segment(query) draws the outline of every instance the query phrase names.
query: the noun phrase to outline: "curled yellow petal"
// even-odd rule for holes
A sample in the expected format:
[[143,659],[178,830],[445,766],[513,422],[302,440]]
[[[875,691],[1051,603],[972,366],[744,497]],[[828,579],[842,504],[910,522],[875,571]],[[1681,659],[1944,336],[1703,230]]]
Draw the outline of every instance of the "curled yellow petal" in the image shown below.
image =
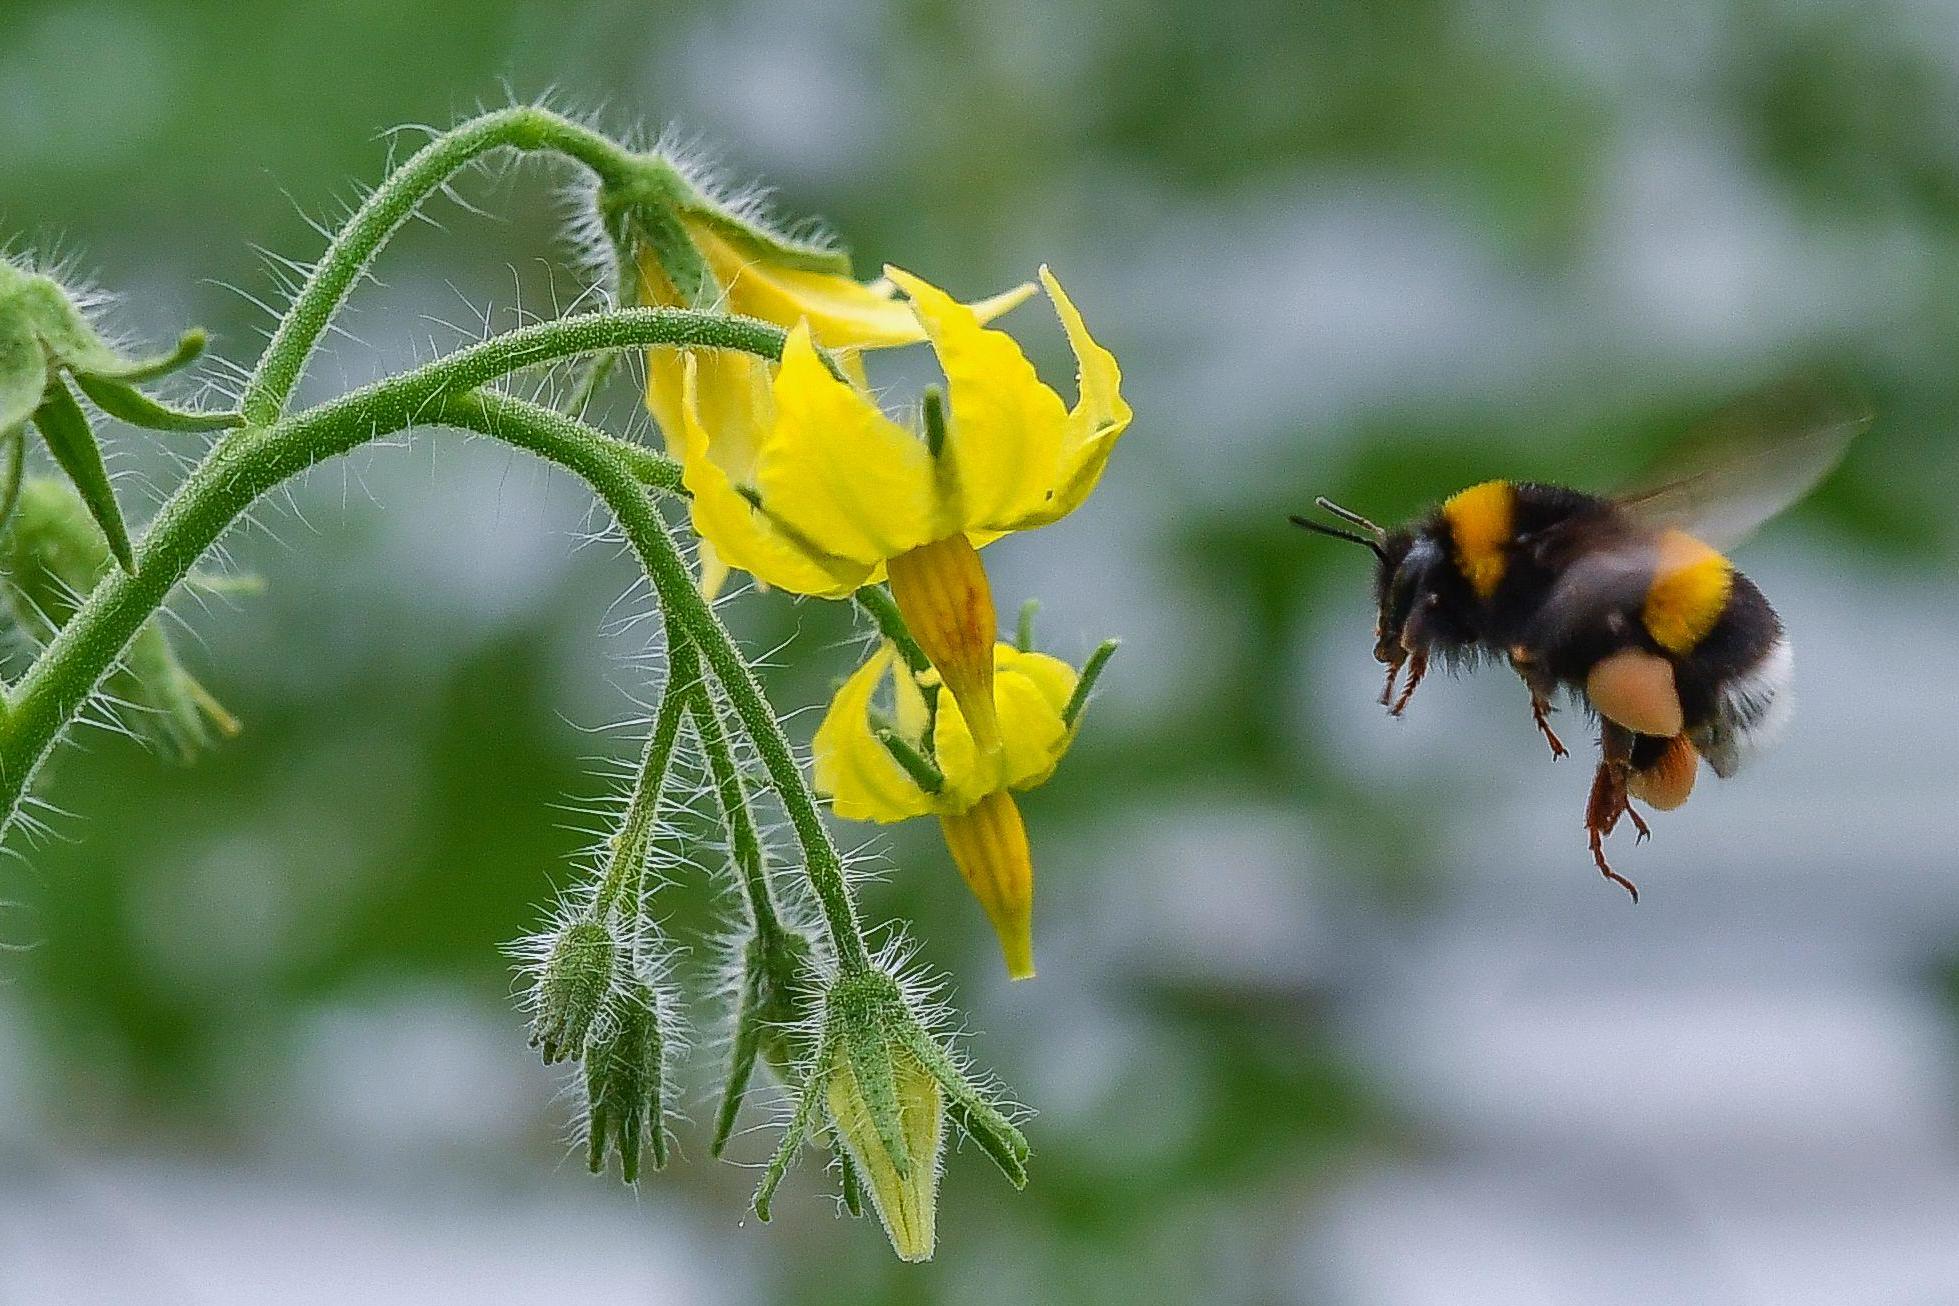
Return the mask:
[[894,822],[933,811],[933,801],[876,737],[871,720],[872,701],[882,679],[893,666],[894,656],[888,645],[857,669],[836,694],[813,739],[813,777],[816,789],[829,799],[836,814],[847,819]]
[[1061,321],[1077,360],[1079,399],[1069,415],[1053,496],[1046,504],[1011,524],[1013,529],[1029,529],[1054,522],[1077,508],[1096,487],[1115,445],[1132,420],[1132,410],[1120,393],[1120,369],[1113,355],[1090,336],[1079,312],[1045,265],[1038,273]]
[[1026,831],[1015,801],[1009,793],[997,792],[987,796],[965,812],[941,816],[941,826],[947,846],[965,881],[988,915],[999,940],[1010,977],[1017,980],[1035,976],[1031,932],[1033,897],[1033,873]]
[[719,564],[749,571],[763,581],[792,592],[844,598],[868,579],[872,568],[840,559],[819,557],[791,542],[744,496],[711,454],[711,440],[701,421],[698,361],[690,355],[683,363],[680,455],[684,485],[691,495],[690,511],[695,530],[713,546]]
[[813,346],[808,324],[798,324],[790,333],[773,387],[775,424],[763,441],[756,466],[755,485],[767,513],[805,547],[861,564],[867,570],[931,539],[933,476],[930,456],[917,438],[888,419],[862,392],[832,376]]
[[997,529],[1041,511],[1053,495],[1068,417],[1061,398],[1041,381],[1017,342],[1006,333],[985,328],[973,312],[930,284],[897,268],[887,268],[887,273],[911,298],[911,307],[929,335],[947,379],[951,413],[945,447],[940,456],[950,471],[949,497],[957,528],[975,531]]
[[[695,222],[686,227],[725,291],[727,310],[787,327],[806,319],[816,340],[825,348],[857,350],[910,345],[924,340],[924,331],[908,307],[893,298],[889,285],[879,281],[867,285],[847,276],[785,267],[746,253],[731,241]],[[1033,284],[1024,284],[971,306],[985,321],[1025,301],[1035,290]]]

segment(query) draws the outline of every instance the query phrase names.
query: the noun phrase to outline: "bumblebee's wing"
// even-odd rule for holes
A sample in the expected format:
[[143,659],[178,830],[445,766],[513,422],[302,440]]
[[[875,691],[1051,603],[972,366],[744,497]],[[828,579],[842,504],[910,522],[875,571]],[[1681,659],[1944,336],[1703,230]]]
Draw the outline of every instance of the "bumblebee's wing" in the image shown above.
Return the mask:
[[1676,528],[1720,551],[1730,550],[1813,488],[1838,464],[1851,440],[1870,423],[1838,398],[1822,399],[1816,390],[1790,387],[1731,411],[1667,462],[1662,472],[1641,486],[1613,497],[1619,520],[1572,556],[1544,601],[1527,639],[1542,651],[1608,631],[1607,623],[1630,619],[1640,610],[1660,559],[1660,535]]
[[1787,396],[1734,414],[1674,457],[1658,475],[1614,499],[1630,520],[1650,529],[1680,529],[1722,551],[1732,549],[1772,518],[1802,498],[1836,467],[1852,439],[1869,425],[1869,417],[1840,402],[1820,404],[1812,398],[1802,401],[1807,412],[1795,413]]

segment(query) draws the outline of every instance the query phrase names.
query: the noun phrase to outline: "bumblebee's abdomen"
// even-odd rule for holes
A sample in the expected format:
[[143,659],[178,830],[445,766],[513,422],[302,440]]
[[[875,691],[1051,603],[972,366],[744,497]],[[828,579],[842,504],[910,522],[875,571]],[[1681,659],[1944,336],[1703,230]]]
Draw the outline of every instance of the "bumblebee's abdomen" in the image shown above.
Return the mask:
[[1657,540],[1657,557],[1640,616],[1646,631],[1659,646],[1677,657],[1686,657],[1711,635],[1727,612],[1736,581],[1735,569],[1723,555],[1689,534],[1669,529]]
[[1676,674],[1685,722],[1696,745],[1721,777],[1731,775],[1750,754],[1767,745],[1788,721],[1792,707],[1790,693],[1793,665],[1790,646],[1779,618],[1756,586],[1744,575],[1733,571],[1730,592],[1717,619],[1704,638],[1676,662]]

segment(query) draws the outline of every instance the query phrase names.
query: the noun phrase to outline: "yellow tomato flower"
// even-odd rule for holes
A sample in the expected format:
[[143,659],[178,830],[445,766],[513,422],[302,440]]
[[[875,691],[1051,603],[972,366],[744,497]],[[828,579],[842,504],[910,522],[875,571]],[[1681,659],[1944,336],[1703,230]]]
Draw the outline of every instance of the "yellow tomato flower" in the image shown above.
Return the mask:
[[683,365],[681,460],[696,530],[723,562],[791,592],[841,598],[888,570],[893,595],[913,634],[962,708],[981,753],[996,754],[1003,744],[991,685],[997,617],[976,548],[1003,534],[1051,524],[1086,500],[1131,417],[1114,357],[1090,337],[1077,310],[1045,267],[1039,273],[1077,358],[1079,397],[1072,409],[1039,378],[1015,340],[985,326],[978,312],[906,272],[886,268],[934,348],[948,381],[950,416],[926,403],[924,439],[887,417],[860,386],[831,374],[808,321],[793,328],[766,394],[746,392],[738,413],[702,380],[719,361],[689,354]]
[[[979,747],[958,701],[909,673],[888,645],[860,667],[838,691],[814,739],[814,783],[840,817],[889,823],[927,814],[938,815],[945,841],[961,873],[992,921],[1013,979],[1034,975],[1031,933],[1033,873],[1025,828],[1010,790],[1037,787],[1051,776],[1075,734],[1064,714],[1077,686],[1077,672],[1064,661],[1002,642],[992,646],[993,689],[1001,739],[1000,751],[990,755]],[[899,758],[907,754],[934,764],[942,781],[934,790]],[[888,677],[891,687],[891,710],[881,711],[876,700]]]
[[[787,329],[806,321],[816,346],[837,352],[847,370],[860,384],[864,381],[858,351],[916,344],[926,339],[925,328],[886,278],[867,284],[845,275],[792,267],[745,248],[704,221],[681,214],[677,219],[720,289],[719,307],[728,313],[752,317]],[[770,394],[770,368],[749,354],[716,351],[695,356],[702,425],[709,432],[713,455],[739,479],[752,471]],[[646,402],[672,454],[680,456],[682,440],[683,350],[648,350]],[[664,307],[688,307],[651,252],[640,257],[641,302]],[[968,307],[983,323],[1024,302],[1036,288],[1025,283]],[[703,589],[711,596],[719,591],[730,572],[711,540],[702,537]]]

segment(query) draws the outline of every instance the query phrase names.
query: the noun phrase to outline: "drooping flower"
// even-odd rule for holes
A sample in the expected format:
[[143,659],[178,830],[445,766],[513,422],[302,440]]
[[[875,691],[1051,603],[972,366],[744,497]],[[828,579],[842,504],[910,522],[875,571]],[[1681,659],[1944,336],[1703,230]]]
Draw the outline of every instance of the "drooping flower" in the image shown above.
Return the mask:
[[[945,841],[965,881],[987,913],[999,939],[1010,975],[1017,980],[1034,975],[1031,931],[1033,874],[1026,830],[1011,791],[1037,787],[1050,777],[1075,736],[1076,671],[1064,661],[1002,642],[993,645],[993,690],[1002,748],[991,760],[978,746],[959,702],[925,677],[925,684],[899,661],[892,647],[881,648],[840,687],[814,737],[814,783],[840,817],[889,823],[929,814],[938,816]],[[876,701],[889,683],[889,711]]]
[[1073,511],[1092,491],[1130,417],[1115,358],[1094,341],[1058,282],[1044,267],[1039,274],[1077,357],[1079,398],[1072,408],[1041,380],[1013,337],[984,326],[979,314],[907,272],[886,269],[935,349],[948,382],[950,411],[928,392],[919,433],[888,418],[860,385],[833,374],[808,323],[796,325],[765,393],[758,385],[736,405],[702,384],[704,362],[690,354],[683,364],[682,460],[695,528],[722,561],[795,593],[841,598],[888,572],[896,602],[913,634],[959,704],[980,752],[997,755],[1002,745],[992,687],[997,617],[977,548],[1004,534],[1048,525]]
[[[916,344],[926,340],[925,328],[887,278],[864,284],[843,273],[786,260],[775,250],[739,240],[697,215],[680,213],[671,232],[698,261],[693,273],[717,291],[713,304],[721,311],[758,319],[788,329],[805,322],[817,347],[834,352],[856,382],[863,383],[860,351]],[[770,367],[752,355],[722,350],[696,356],[695,400],[715,459],[740,478],[752,470],[769,407]],[[676,349],[648,350],[646,403],[674,456],[682,454],[685,352]],[[663,263],[662,251],[649,249],[639,257],[640,297],[646,304],[669,307],[694,307]],[[1025,283],[968,307],[981,322],[989,321],[1028,299],[1036,287]],[[720,590],[730,570],[711,540],[703,537],[703,587],[711,596]]]

